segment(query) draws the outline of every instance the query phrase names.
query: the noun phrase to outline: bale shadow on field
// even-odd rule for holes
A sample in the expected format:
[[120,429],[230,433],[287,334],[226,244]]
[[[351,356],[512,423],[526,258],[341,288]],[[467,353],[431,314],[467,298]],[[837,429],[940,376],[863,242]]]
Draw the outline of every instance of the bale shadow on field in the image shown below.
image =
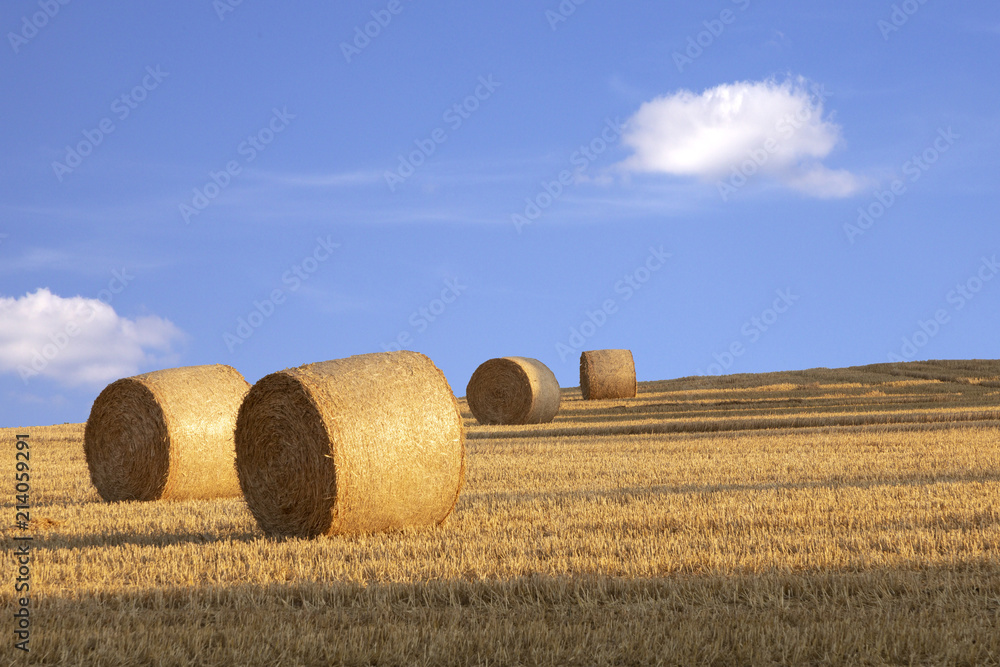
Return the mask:
[[[59,549],[80,549],[98,547],[136,546],[141,547],[164,547],[185,544],[206,544],[236,542],[249,543],[265,537],[261,531],[237,531],[230,533],[214,533],[191,531],[180,531],[139,534],[120,531],[96,533],[81,535],[67,535],[51,530],[44,532],[33,532],[31,545],[34,550]],[[12,537],[18,531],[3,529],[0,533],[0,543],[9,548],[14,543]]]
[[467,431],[467,441],[498,439],[565,437],[596,435],[605,436],[664,435],[677,436],[696,433],[746,433],[765,432],[770,435],[784,432],[809,433],[829,431],[866,430],[881,432],[888,430],[930,430],[935,426],[946,429],[954,428],[956,424],[973,424],[977,427],[995,427],[1000,425],[1000,410],[980,410],[963,413],[896,415],[885,415],[864,413],[842,417],[748,417],[733,419],[712,419],[697,421],[675,421],[617,425],[612,424],[572,427],[545,425],[518,429],[503,427],[484,427]]
[[615,502],[630,502],[636,499],[666,495],[675,495],[777,491],[797,491],[813,489],[836,489],[841,490],[854,489],[895,488],[911,486],[927,486],[939,484],[951,484],[1000,482],[1000,470],[987,473],[950,475],[937,477],[902,476],[896,479],[886,480],[862,479],[846,480],[842,478],[791,482],[768,481],[756,483],[658,485],[627,486],[612,488],[538,492],[513,492],[509,491],[471,492],[464,494],[465,501],[491,501],[506,504],[529,503],[544,499],[605,500]]
[[994,623],[1000,607],[1000,573],[995,562],[970,561],[944,567],[785,572],[671,574],[663,577],[625,578],[567,573],[555,576],[535,575],[488,581],[376,582],[296,581],[285,584],[254,583],[59,593],[41,599],[31,618],[47,634],[31,655],[39,662],[71,664],[458,664],[559,664],[576,665],[659,664],[667,654],[679,664],[980,664],[993,662],[1000,646]]

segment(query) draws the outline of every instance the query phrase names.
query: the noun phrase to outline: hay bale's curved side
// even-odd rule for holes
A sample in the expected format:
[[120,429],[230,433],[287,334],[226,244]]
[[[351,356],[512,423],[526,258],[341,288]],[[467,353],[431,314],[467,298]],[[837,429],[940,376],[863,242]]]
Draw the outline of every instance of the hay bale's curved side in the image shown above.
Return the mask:
[[415,352],[404,351],[362,355],[287,369],[264,377],[251,388],[238,414],[235,434],[237,475],[249,508],[263,531],[272,536],[313,537],[322,534],[362,533],[442,523],[455,507],[465,476],[465,434],[458,403],[443,373],[425,356]]
[[622,349],[582,351],[580,361],[580,383],[583,400],[634,398],[637,393],[637,385],[634,361],[631,351]]
[[234,467],[235,451],[233,436],[237,411],[250,386],[239,372],[227,365],[207,365],[161,370],[115,381],[106,387],[95,400],[84,431],[84,451],[91,479],[99,494],[106,501],[171,499],[178,500],[237,496],[240,491]]
[[558,412],[561,399],[560,387],[552,371],[544,364],[536,359],[520,357],[493,358],[481,364],[473,374],[467,386],[466,395],[470,410],[481,424],[533,424],[550,422]]

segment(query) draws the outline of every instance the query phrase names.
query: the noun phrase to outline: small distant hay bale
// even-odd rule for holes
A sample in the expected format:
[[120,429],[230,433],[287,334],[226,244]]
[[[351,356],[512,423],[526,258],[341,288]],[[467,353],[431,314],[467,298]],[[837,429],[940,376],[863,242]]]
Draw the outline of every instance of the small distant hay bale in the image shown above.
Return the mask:
[[580,360],[580,383],[583,400],[635,398],[637,391],[637,385],[634,361],[631,351],[623,349],[583,351]]
[[559,384],[552,371],[544,364],[536,359],[520,357],[493,358],[480,365],[473,374],[467,386],[466,396],[471,412],[481,424],[508,424],[519,425],[551,422],[560,408],[561,394]]
[[319,535],[364,533],[443,523],[456,505],[465,474],[464,428],[456,398],[442,372],[425,356],[410,350],[362,355],[305,365],[267,375],[252,387],[239,411],[235,429],[236,470],[247,505],[262,530],[271,537],[315,537]]
[[92,482],[103,499],[110,502],[129,500],[182,500],[238,496],[240,490],[234,467],[235,449],[233,434],[238,409],[250,386],[239,372],[227,365],[205,365],[162,370],[117,380],[106,387],[95,400],[84,430],[84,451]]

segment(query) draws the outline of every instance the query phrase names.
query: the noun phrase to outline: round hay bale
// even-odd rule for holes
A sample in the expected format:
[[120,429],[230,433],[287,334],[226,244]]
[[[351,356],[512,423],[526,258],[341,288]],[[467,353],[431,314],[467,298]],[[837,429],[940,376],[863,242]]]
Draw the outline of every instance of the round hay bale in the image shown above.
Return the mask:
[[270,536],[314,537],[318,535],[362,533],[442,523],[455,507],[464,477],[464,428],[456,398],[442,372],[425,356],[410,350],[362,355],[311,364],[267,375],[252,387],[239,411],[235,429],[236,470],[247,505],[262,530]]
[[623,349],[583,351],[580,360],[580,382],[582,398],[588,400],[635,398],[637,391],[637,385],[634,361],[631,351]]
[[227,365],[205,365],[161,370],[118,380],[107,386],[95,400],[85,427],[84,450],[92,482],[103,499],[110,502],[126,500],[179,500],[239,496],[240,490],[234,467],[235,453],[233,434],[238,409],[250,386],[238,371]]
[[519,357],[493,358],[481,364],[473,374],[467,386],[466,396],[471,412],[481,424],[534,424],[551,422],[559,409],[561,397],[560,387],[552,371],[537,359]]

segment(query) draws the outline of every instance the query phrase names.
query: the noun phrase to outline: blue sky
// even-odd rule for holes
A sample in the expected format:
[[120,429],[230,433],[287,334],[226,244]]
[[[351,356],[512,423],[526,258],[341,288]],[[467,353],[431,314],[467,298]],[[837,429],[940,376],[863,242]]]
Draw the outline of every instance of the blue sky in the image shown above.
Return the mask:
[[495,356],[530,356],[549,364],[563,386],[576,386],[581,349],[632,348],[640,380],[873,363],[897,358],[996,358],[1000,307],[998,205],[1000,6],[986,0],[811,3],[718,0],[710,3],[556,2],[451,3],[404,0],[346,3],[195,2],[158,5],[17,0],[3,14],[0,236],[0,426],[84,421],[99,390],[113,379],[168,366],[227,363],[254,382],[267,373],[305,363],[404,346],[428,354],[461,396],[477,364]]

